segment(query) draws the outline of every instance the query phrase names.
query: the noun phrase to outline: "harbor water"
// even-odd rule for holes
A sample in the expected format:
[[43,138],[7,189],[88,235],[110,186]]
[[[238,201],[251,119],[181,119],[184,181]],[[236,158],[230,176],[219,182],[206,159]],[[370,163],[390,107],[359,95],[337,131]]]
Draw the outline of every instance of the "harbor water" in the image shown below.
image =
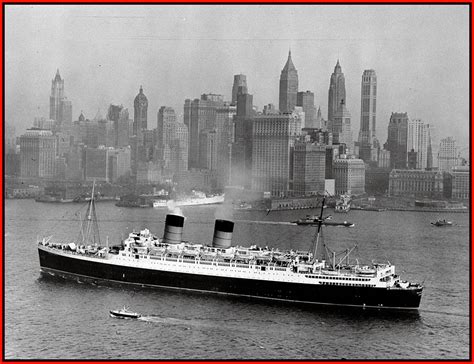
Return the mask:
[[[5,200],[4,260],[5,314],[5,359],[162,359],[284,359],[333,360],[348,359],[469,359],[469,333],[470,266],[469,214],[461,214],[390,211],[351,211],[346,214],[333,214],[332,208],[325,211],[333,216],[333,221],[349,221],[356,224],[354,228],[328,227],[324,229],[324,242],[334,250],[339,251],[358,245],[351,258],[361,264],[375,262],[391,262],[403,279],[422,282],[425,287],[419,311],[396,311],[301,304],[178,290],[84,282],[40,273],[36,238],[53,235],[53,240],[75,241],[80,232],[80,204],[40,204],[32,200]],[[212,239],[215,218],[232,218],[235,223],[233,243],[246,246],[254,244],[282,249],[309,250],[314,232],[314,227],[293,225],[288,223],[310,214],[318,214],[318,210],[280,211],[227,211],[221,206],[182,207],[185,218],[184,239],[208,244]],[[162,237],[167,209],[133,209],[116,207],[111,201],[96,204],[102,243],[116,244],[131,231],[145,228]],[[125,306],[144,315],[138,320],[111,319],[108,311]],[[440,218],[453,221],[452,227],[434,227],[430,223]]]

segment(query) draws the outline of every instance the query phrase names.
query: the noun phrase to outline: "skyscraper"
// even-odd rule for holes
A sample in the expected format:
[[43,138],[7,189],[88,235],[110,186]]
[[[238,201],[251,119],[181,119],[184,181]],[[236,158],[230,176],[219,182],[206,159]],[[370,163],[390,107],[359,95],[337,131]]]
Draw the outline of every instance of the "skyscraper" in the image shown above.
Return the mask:
[[52,81],[50,100],[50,119],[57,121],[55,122],[60,122],[60,111],[61,103],[64,98],[64,81],[61,77],[58,69],[54,79]]
[[224,104],[223,97],[222,95],[212,94],[203,94],[200,99],[193,99],[195,100],[186,99],[184,106],[184,123],[188,126],[189,134],[189,160],[188,164],[189,168],[205,168],[200,165],[200,159],[199,155],[200,151],[200,133],[205,130],[214,130],[216,123],[216,109]]
[[304,127],[307,128],[316,128],[315,121],[316,114],[316,110],[314,104],[314,93],[310,91],[303,92],[297,92],[297,101],[296,105],[302,107],[305,114]]
[[342,100],[346,101],[345,78],[340,65],[339,60],[337,60],[337,63],[332,74],[330,79],[330,83],[328,95],[328,122],[333,120],[334,115],[337,111]]
[[455,139],[451,137],[441,139],[438,155],[438,165],[439,171],[444,172],[450,172],[454,167],[458,165],[458,150]]
[[187,126],[180,122],[178,122],[174,109],[170,107],[162,106],[159,110],[158,114],[157,133],[157,139],[158,159],[163,161],[164,175],[176,175],[187,170],[188,162],[188,131]]
[[292,112],[295,106],[297,101],[298,83],[298,74],[296,69],[292,61],[291,56],[291,51],[289,51],[287,62],[281,72],[280,80],[279,97],[279,106],[280,112],[285,113]]
[[405,169],[407,165],[407,155],[408,121],[407,113],[392,113],[390,119],[388,127],[388,134],[387,141],[385,145],[386,150],[390,151],[390,168]]
[[140,86],[139,93],[135,98],[134,103],[134,113],[133,134],[138,135],[143,129],[147,129],[147,115],[148,101],[146,96],[144,95],[142,86]]
[[324,193],[325,189],[325,169],[326,149],[325,145],[303,140],[297,140],[295,143],[293,156],[294,160],[293,165],[293,191],[299,195],[313,195],[317,193]]
[[107,120],[112,121],[113,124],[114,140],[113,146],[117,147],[122,147],[130,145],[129,120],[129,114],[128,110],[121,105],[116,105],[110,104],[107,115]]
[[409,119],[408,122],[407,145],[407,152],[413,151],[417,153],[416,156],[416,169],[430,169],[432,166],[432,158],[431,141],[430,128],[429,124],[424,123],[421,119]]
[[231,184],[250,188],[251,180],[252,158],[252,130],[253,120],[252,118],[254,113],[253,106],[253,95],[249,94],[239,94],[237,100],[237,105],[236,114],[234,117],[234,130],[232,138],[231,155]]
[[56,137],[49,130],[29,129],[20,138],[21,177],[43,177],[50,178],[55,176],[56,147],[57,143]]
[[290,183],[293,179],[293,153],[294,143],[296,139],[301,133],[301,125],[302,121],[295,113],[290,114],[268,115],[258,115],[253,118],[252,147],[252,190],[270,192],[272,196],[286,196],[291,187]]
[[333,120],[328,122],[328,131],[333,134],[333,140],[335,144],[345,144],[348,149],[352,152],[353,148],[353,142],[351,126],[351,116],[350,112],[346,108],[344,100],[341,100],[339,107],[333,115]]
[[236,75],[234,75],[234,81],[232,91],[232,105],[236,105],[237,101],[237,97],[239,93],[243,94],[247,94],[248,92],[246,75],[240,74]]
[[362,75],[361,90],[361,109],[360,128],[358,141],[359,143],[359,157],[366,162],[371,161],[371,149],[374,145],[375,134],[376,130],[376,103],[377,81],[375,70],[365,70]]

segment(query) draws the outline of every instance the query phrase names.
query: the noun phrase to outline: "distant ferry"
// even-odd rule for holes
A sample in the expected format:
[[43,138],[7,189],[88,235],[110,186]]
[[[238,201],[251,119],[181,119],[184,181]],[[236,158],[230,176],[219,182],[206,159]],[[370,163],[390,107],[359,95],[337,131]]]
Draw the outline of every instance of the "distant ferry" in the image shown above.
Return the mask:
[[69,239],[54,242],[51,237],[42,239],[38,243],[40,266],[43,272],[69,277],[78,277],[154,287],[165,287],[298,302],[380,308],[415,309],[419,307],[423,289],[421,284],[402,280],[391,263],[374,263],[367,265],[351,264],[348,257],[355,247],[339,252],[332,251],[322,242],[321,229],[323,225],[322,207],[315,234],[309,251],[282,250],[255,245],[249,246],[232,246],[233,221],[216,219],[213,240],[207,244],[189,242],[182,239],[184,216],[168,214],[166,218],[163,238],[158,238],[147,229],[130,233],[128,238],[113,246],[100,244],[94,201],[92,198],[82,225],[82,239],[71,243]]
[[193,191],[193,196],[187,198],[174,200],[158,199],[153,202],[153,207],[158,208],[167,207],[171,202],[175,207],[192,206],[203,205],[220,204],[224,202],[224,194],[220,195],[216,195],[208,196],[205,193],[197,191]]

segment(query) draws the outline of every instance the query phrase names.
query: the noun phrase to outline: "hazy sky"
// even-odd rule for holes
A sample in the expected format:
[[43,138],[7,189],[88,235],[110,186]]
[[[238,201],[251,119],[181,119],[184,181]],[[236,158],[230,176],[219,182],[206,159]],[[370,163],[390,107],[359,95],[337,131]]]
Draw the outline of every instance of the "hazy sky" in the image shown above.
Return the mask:
[[377,133],[382,143],[386,141],[387,127],[391,112],[408,112],[409,117],[421,119],[435,126],[440,137],[452,135],[465,146],[469,141],[469,6],[457,5],[438,6],[431,4],[426,6],[400,5],[241,5],[161,5],[113,6],[91,5],[7,5],[5,11],[6,121],[16,125],[17,135],[31,125],[35,116],[49,117],[49,99],[51,82],[58,68],[65,81],[65,94],[73,104],[73,120],[83,111],[86,117],[93,118],[99,108],[104,116],[110,103],[124,104],[133,118],[133,101],[141,84],[149,101],[148,128],[156,128],[156,115],[160,105],[172,106],[181,115],[185,98],[197,98],[203,93],[219,93],[230,99],[234,73],[247,75],[249,93],[254,94],[254,104],[260,108],[269,103],[278,104],[279,77],[291,46],[293,61],[298,71],[300,90],[314,91],[316,106],[320,105],[326,119],[329,79],[338,58],[345,76],[348,109],[351,113],[353,134],[356,139],[360,126],[360,84],[364,69],[374,69],[377,74]]

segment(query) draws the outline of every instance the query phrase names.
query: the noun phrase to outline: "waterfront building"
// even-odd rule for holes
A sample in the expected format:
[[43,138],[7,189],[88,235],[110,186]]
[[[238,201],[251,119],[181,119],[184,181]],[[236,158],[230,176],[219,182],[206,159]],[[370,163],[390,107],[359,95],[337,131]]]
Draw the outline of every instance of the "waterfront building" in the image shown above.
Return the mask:
[[374,70],[365,70],[362,75],[361,88],[361,107],[360,128],[358,141],[359,145],[359,157],[366,162],[371,161],[371,150],[374,146],[374,139],[376,139],[376,104],[377,82],[376,74]]
[[253,118],[252,139],[252,168],[251,172],[252,178],[251,184],[252,190],[268,192],[275,197],[282,197],[287,195],[291,188],[290,182],[293,178],[293,167],[292,169],[294,140],[301,134],[301,127],[302,121],[296,113],[291,114],[269,115],[258,115]]
[[20,136],[20,173],[21,177],[29,177],[52,178],[55,176],[55,172],[57,140],[50,130],[32,129],[28,129],[24,134]]
[[240,74],[236,75],[234,75],[234,80],[232,90],[232,99],[231,104],[236,106],[237,102],[237,98],[238,94],[247,94],[248,92],[246,75]]
[[189,168],[201,168],[200,161],[202,160],[199,154],[201,149],[199,143],[200,139],[200,135],[203,130],[211,130],[215,129],[216,123],[216,109],[224,104],[223,97],[222,95],[212,94],[203,94],[200,99],[193,99],[195,100],[186,99],[184,106],[184,124],[187,125],[189,133],[189,143],[188,164]]
[[451,171],[452,181],[452,190],[451,197],[454,199],[465,200],[469,200],[470,192],[470,166],[453,166]]
[[409,195],[417,197],[442,198],[443,194],[443,174],[438,171],[394,169],[390,172],[389,181],[389,196],[405,196]]
[[388,127],[388,134],[387,141],[384,148],[390,152],[390,164],[391,168],[404,169],[407,167],[407,157],[408,119],[407,113],[393,113],[392,111]]
[[389,186],[389,181],[390,169],[386,167],[377,167],[366,164],[365,183],[365,190],[367,194],[387,194]]
[[293,157],[293,190],[295,195],[305,196],[306,195],[314,195],[318,193],[324,194],[325,182],[325,172],[326,146],[321,144],[316,143],[302,139],[295,141]]
[[279,110],[283,113],[287,113],[292,112],[297,103],[298,81],[298,74],[296,69],[291,58],[291,51],[289,51],[287,62],[281,72],[280,78],[279,97]]
[[365,193],[365,166],[364,161],[360,159],[338,158],[333,161],[333,174],[335,181],[335,189],[336,195],[348,194],[353,195],[359,195]]
[[328,122],[333,121],[334,114],[338,111],[341,101],[346,101],[345,77],[343,73],[338,59],[333,73],[330,78],[330,84],[328,94]]
[[416,152],[416,169],[432,169],[432,158],[431,141],[430,128],[429,124],[425,124],[422,120],[418,119],[408,119],[407,146],[407,152]]
[[139,135],[140,132],[147,129],[147,119],[148,101],[146,96],[144,95],[142,86],[140,86],[139,92],[137,96],[135,97],[134,102],[134,114],[133,131],[133,135]]
[[438,169],[443,172],[450,172],[454,167],[458,165],[458,148],[455,139],[452,137],[442,138],[439,145],[438,160]]
[[304,128],[316,128],[320,127],[316,125],[316,110],[314,104],[314,93],[310,91],[301,92],[297,92],[297,98],[296,105],[302,108],[305,114],[304,124]]

